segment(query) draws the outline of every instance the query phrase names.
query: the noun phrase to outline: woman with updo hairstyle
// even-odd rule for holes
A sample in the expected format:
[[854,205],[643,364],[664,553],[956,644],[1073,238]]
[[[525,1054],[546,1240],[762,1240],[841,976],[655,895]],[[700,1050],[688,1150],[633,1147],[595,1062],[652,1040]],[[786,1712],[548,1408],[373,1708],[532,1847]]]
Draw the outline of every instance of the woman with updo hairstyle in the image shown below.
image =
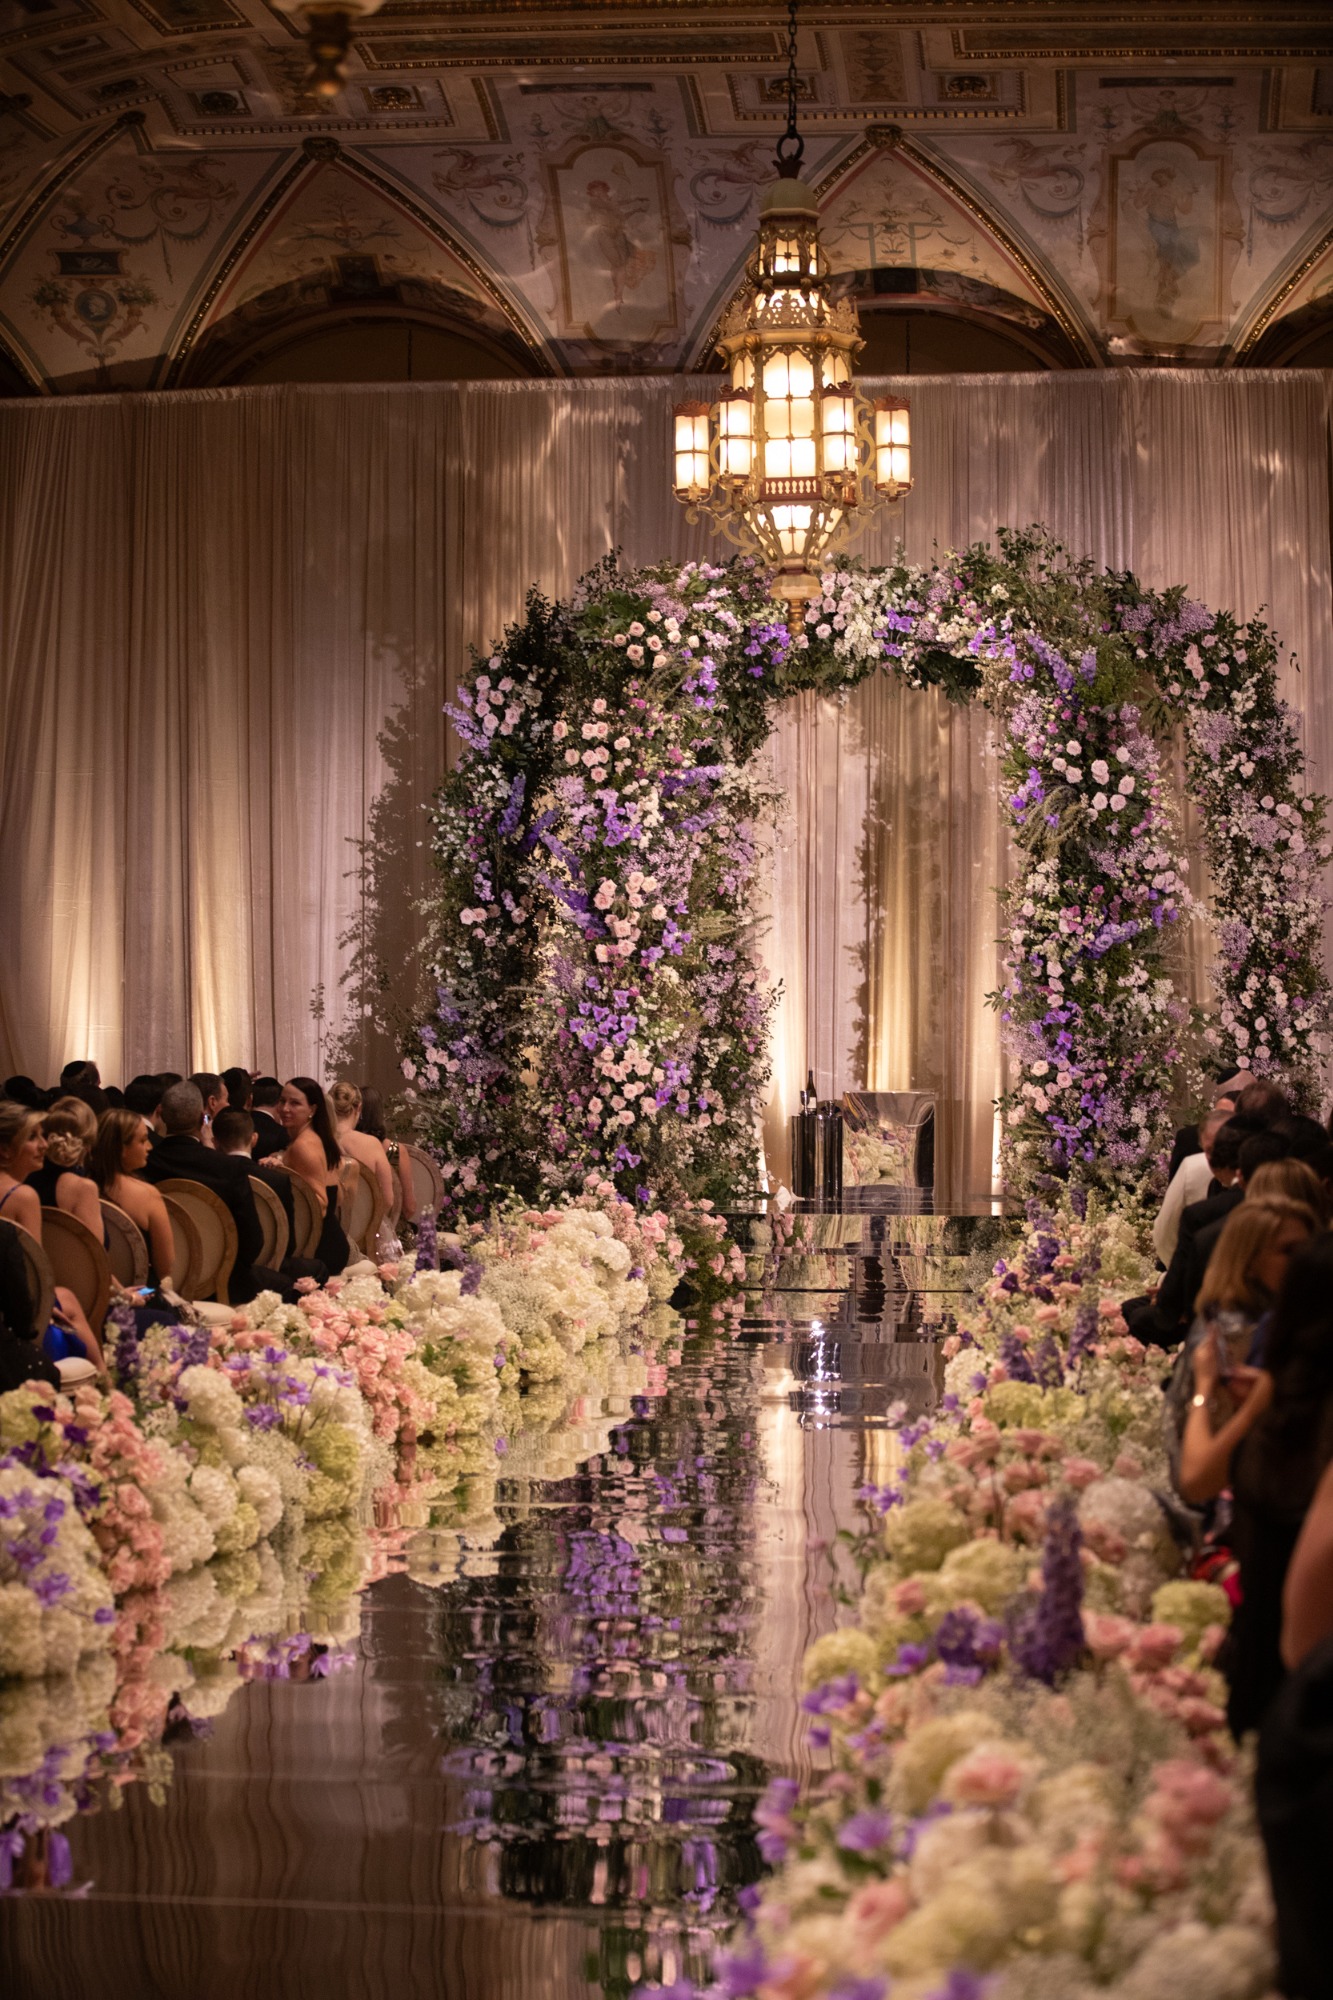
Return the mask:
[[[42,1115],[12,1102],[0,1101],[0,1215],[28,1232],[40,1244],[42,1240],[42,1206],[37,1190],[26,1183],[44,1162],[47,1142],[42,1129]],[[53,1324],[43,1332],[42,1349],[47,1358],[56,1361],[72,1357],[89,1358],[100,1371],[104,1365],[100,1344],[74,1294],[65,1287],[56,1287]]]
[[46,1143],[44,1163],[29,1177],[28,1184],[37,1191],[42,1206],[58,1208],[77,1217],[102,1241],[103,1230],[97,1191],[86,1166],[97,1135],[97,1117],[82,1099],[67,1096],[57,1100],[43,1115],[42,1128]]
[[358,1123],[363,1104],[362,1092],[352,1082],[341,1080],[331,1085],[328,1098],[340,1147],[346,1156],[363,1164],[374,1174],[383,1201],[386,1215],[392,1210],[395,1193],[392,1174],[386,1150],[380,1139],[359,1128]]
[[309,1184],[324,1213],[324,1226],[312,1256],[334,1274],[342,1272],[349,1260],[350,1247],[339,1218],[339,1179],[342,1155],[322,1087],[310,1077],[296,1077],[285,1083],[274,1114],[289,1138],[284,1152],[266,1163],[280,1165]]
[[118,1107],[102,1115],[90,1163],[93,1181],[102,1198],[123,1210],[134,1221],[147,1241],[150,1253],[149,1283],[155,1286],[170,1280],[175,1258],[174,1239],[170,1217],[158,1187],[138,1177],[151,1151],[147,1120],[137,1112]]

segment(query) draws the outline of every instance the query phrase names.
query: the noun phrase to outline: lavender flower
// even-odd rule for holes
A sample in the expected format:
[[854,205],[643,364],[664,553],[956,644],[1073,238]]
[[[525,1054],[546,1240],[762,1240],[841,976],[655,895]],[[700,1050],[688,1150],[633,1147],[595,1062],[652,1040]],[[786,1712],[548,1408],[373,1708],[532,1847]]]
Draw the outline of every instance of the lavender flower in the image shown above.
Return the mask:
[[428,1209],[423,1209],[418,1221],[417,1247],[414,1267],[417,1272],[438,1268],[438,1232],[436,1218]]
[[1011,1639],[1011,1652],[1019,1668],[1030,1677],[1051,1686],[1081,1658],[1086,1643],[1081,1613],[1083,1597],[1082,1536],[1073,1495],[1061,1494],[1049,1508],[1043,1551],[1041,1591],[1036,1603],[1019,1615]]

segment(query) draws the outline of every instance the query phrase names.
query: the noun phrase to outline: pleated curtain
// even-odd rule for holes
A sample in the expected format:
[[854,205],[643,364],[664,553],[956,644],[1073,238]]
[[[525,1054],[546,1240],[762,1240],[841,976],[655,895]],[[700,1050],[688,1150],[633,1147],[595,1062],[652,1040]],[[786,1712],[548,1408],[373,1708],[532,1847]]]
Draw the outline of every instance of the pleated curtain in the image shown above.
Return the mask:
[[[388,964],[403,1005],[430,871],[425,808],[450,754],[443,707],[469,657],[519,615],[530,586],[558,596],[612,548],[634,563],[710,554],[718,543],[685,520],[669,493],[670,406],[691,384],[663,377],[581,382],[279,388],[0,405],[0,936],[0,1065],[48,1081],[70,1056],[92,1055],[113,1081],[145,1068],[258,1064],[282,1074],[319,1068],[350,1004],[341,979],[359,942]],[[807,1068],[825,1096],[854,1086],[933,1090],[939,1102],[941,1194],[951,1200],[990,1192],[1002,1061],[990,994],[1000,981],[995,893],[1010,864],[997,792],[997,748],[990,718],[876,678],[841,703],[802,696],[781,711],[767,753],[787,801],[759,901],[768,959],[783,991],[774,1036],[773,1159]],[[865,556],[923,561],[1006,527],[1042,522],[1074,551],[1248,615],[1263,608],[1291,656],[1283,681],[1303,720],[1315,782],[1333,787],[1328,376],[1235,371],[913,378],[916,485],[905,506],[866,533]],[[388,1047],[367,1031],[359,1048],[363,1077],[387,1081]],[[363,843],[373,827],[379,879],[367,894]],[[1201,943],[1184,974],[1203,991]]]

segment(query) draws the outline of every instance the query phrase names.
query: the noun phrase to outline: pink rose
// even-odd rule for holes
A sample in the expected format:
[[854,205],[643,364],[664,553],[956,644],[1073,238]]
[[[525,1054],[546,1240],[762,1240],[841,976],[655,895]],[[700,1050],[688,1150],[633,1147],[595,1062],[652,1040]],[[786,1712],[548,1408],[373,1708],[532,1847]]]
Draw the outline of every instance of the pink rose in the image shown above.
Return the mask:
[[926,1592],[920,1578],[912,1577],[898,1584],[891,1593],[892,1601],[896,1612],[901,1616],[913,1617],[922,1613],[926,1606]]
[[1044,1325],[1051,1325],[1060,1319],[1060,1308],[1053,1304],[1043,1304],[1037,1308],[1033,1316],[1038,1323]]
[[1140,1670],[1149,1671],[1168,1666],[1179,1649],[1182,1639],[1180,1628],[1167,1624],[1152,1624],[1139,1629],[1128,1651],[1129,1664]]
[[1095,1658],[1102,1661],[1115,1658],[1126,1652],[1139,1628],[1129,1619],[1111,1614],[1086,1611],[1082,1613],[1085,1638]]
[[307,1294],[318,1290],[316,1279],[306,1276],[297,1280],[294,1288],[300,1293]]
[[846,1905],[845,1918],[854,1930],[856,1946],[863,1950],[878,1943],[891,1932],[907,1913],[911,1906],[910,1895],[901,1880],[873,1882],[858,1890]]
[[942,1790],[944,1796],[964,1805],[998,1808],[1012,1804],[1021,1790],[1027,1774],[1025,1764],[1016,1756],[1004,1747],[983,1745],[952,1765],[947,1773]]
[[1070,1457],[1065,1460],[1063,1467],[1063,1476],[1066,1482],[1077,1490],[1082,1490],[1101,1477],[1100,1468],[1091,1460],[1081,1457]]

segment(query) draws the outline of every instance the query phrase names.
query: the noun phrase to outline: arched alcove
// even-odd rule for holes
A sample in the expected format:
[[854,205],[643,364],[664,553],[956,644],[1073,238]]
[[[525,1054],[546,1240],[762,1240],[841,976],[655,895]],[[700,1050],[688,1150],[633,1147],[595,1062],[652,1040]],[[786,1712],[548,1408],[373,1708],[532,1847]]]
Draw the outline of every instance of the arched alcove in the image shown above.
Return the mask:
[[498,343],[444,321],[392,311],[365,310],[332,315],[318,314],[263,334],[234,356],[219,381],[231,386],[282,383],[391,382],[518,378],[536,373]]

